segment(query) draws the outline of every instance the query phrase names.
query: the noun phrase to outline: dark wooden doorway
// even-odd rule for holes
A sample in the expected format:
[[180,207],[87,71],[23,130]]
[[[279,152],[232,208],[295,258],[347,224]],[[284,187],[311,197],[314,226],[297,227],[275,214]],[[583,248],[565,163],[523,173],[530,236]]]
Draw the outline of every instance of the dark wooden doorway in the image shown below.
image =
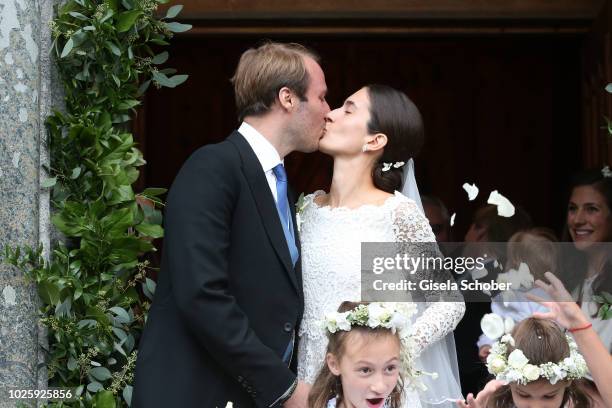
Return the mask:
[[[461,239],[475,208],[485,203],[490,191],[496,189],[529,212],[537,224],[558,228],[563,217],[565,202],[565,179],[585,164],[581,96],[582,60],[592,20],[575,11],[572,17],[505,19],[496,14],[490,19],[465,16],[461,19],[433,18],[410,20],[385,12],[375,19],[361,21],[352,17],[292,16],[292,20],[282,20],[277,16],[221,11],[221,19],[206,19],[201,12],[193,12],[194,32],[173,39],[168,65],[190,75],[188,82],[178,88],[149,91],[140,119],[138,136],[148,163],[143,172],[143,185],[169,187],[181,164],[198,146],[223,140],[237,125],[230,79],[241,52],[265,38],[282,41],[296,41],[310,46],[321,54],[329,91],[330,106],[338,106],[342,100],[365,84],[375,82],[389,84],[405,91],[423,112],[426,130],[426,148],[417,159],[417,178],[423,192],[438,195],[457,216],[456,237]],[[289,176],[296,190],[305,193],[328,188],[331,172],[331,160],[320,154],[293,154],[287,160]],[[469,202],[461,186],[465,182],[475,182],[482,190],[476,202]]]

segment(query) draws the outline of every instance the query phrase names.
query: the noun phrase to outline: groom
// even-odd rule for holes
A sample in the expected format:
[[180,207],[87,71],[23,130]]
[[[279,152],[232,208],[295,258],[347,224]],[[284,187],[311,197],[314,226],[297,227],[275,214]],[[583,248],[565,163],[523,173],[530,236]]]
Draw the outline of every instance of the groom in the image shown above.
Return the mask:
[[136,408],[177,407],[223,408],[229,400],[237,407],[306,407],[309,386],[296,379],[296,331],[303,312],[303,296],[294,197],[288,193],[283,158],[292,151],[311,152],[316,150],[325,125],[324,117],[329,111],[324,74],[314,53],[297,44],[266,43],[258,48],[247,50],[241,57],[233,81],[239,119],[243,123],[224,142],[199,148],[185,163],[176,178],[169,193],[165,215],[165,234],[162,266],[154,299],[139,347],[132,407]]

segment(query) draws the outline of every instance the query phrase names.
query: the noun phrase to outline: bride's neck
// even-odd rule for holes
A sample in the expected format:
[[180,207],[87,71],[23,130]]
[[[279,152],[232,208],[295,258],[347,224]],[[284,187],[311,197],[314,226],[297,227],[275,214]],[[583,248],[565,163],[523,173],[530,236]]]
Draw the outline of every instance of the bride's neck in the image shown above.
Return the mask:
[[378,191],[373,183],[370,165],[360,161],[336,159],[334,163],[333,175],[327,205],[334,207],[346,207],[353,208],[365,204],[369,204],[372,199],[372,192]]

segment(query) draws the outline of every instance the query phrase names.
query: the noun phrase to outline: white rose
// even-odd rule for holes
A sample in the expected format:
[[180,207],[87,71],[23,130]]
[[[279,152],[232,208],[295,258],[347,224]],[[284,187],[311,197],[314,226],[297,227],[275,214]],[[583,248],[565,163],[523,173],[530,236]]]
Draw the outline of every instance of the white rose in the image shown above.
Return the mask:
[[498,374],[504,371],[506,367],[506,364],[502,357],[496,356],[495,356],[490,360],[492,361],[487,361],[487,363],[489,367],[490,372],[494,374]]
[[402,332],[406,327],[408,322],[406,317],[402,314],[397,312],[393,314],[389,322],[393,332],[397,331]]
[[225,408],[233,408],[233,403],[230,401],[229,400]]
[[521,350],[517,349],[513,350],[508,357],[508,363],[511,367],[519,370],[523,368],[528,362],[529,361],[526,357]]
[[502,342],[509,344],[514,347],[515,346],[515,342],[513,338],[510,334],[504,334],[506,335],[502,336],[501,341]]
[[327,313],[325,316],[325,325],[327,329],[330,333],[334,333],[337,331],[337,327],[336,318],[337,314],[335,313]]
[[351,329],[351,325],[349,321],[347,319],[349,312],[343,312],[345,313],[340,313],[337,315],[336,322],[337,330],[348,331]]
[[533,381],[537,380],[540,376],[540,371],[539,367],[536,366],[531,364],[527,364],[523,367],[522,372],[525,378],[529,381]]
[[384,321],[390,317],[390,312],[379,303],[372,303],[368,305],[368,326],[372,328],[380,327]]
[[502,317],[498,315],[493,313],[488,313],[490,314],[485,314],[481,320],[481,328],[484,334],[488,337],[492,339],[496,339],[500,337],[504,334],[504,321]]

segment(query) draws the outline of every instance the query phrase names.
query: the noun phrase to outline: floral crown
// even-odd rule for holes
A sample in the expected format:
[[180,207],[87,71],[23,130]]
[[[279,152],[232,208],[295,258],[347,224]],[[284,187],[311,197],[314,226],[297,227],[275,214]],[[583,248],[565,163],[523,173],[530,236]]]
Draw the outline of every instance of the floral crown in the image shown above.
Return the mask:
[[577,345],[571,337],[566,334],[566,338],[570,349],[570,356],[557,363],[549,362],[538,365],[530,364],[528,359],[520,349],[515,349],[508,354],[508,345],[514,347],[515,343],[514,338],[509,334],[504,334],[500,340],[492,345],[491,351],[487,358],[486,364],[488,371],[496,376],[496,379],[506,382],[515,382],[524,385],[532,381],[538,380],[540,377],[545,378],[553,385],[562,380],[570,380],[583,378],[587,372],[587,365],[582,355],[578,352]]
[[354,327],[367,327],[373,329],[380,328],[389,329],[393,334],[397,333],[401,343],[401,351],[400,355],[403,379],[414,389],[426,389],[425,385],[418,378],[424,374],[437,378],[437,373],[428,373],[414,368],[414,357],[411,351],[413,349],[412,340],[409,332],[411,326],[410,319],[417,311],[416,305],[412,303],[385,303],[375,302],[367,304],[361,304],[348,311],[327,313],[323,322],[325,329],[332,334],[338,331],[349,331]]

